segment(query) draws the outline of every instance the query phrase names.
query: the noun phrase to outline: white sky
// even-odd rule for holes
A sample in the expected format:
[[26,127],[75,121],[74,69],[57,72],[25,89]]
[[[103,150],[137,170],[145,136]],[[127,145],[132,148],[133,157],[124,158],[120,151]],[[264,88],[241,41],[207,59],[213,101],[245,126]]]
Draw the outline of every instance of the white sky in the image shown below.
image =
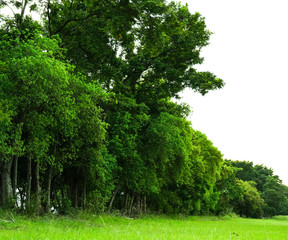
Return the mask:
[[209,46],[202,50],[202,55],[206,60],[197,70],[212,72],[224,80],[226,84],[223,89],[210,92],[204,97],[189,90],[183,92],[183,101],[189,104],[193,111],[190,118],[193,128],[199,130],[205,134],[223,154],[225,158],[233,160],[245,160],[252,161],[256,164],[262,164],[274,170],[274,174],[279,175],[284,184],[288,185],[287,139],[288,135],[288,111],[287,107],[288,99],[287,89],[288,85],[287,67],[288,49],[288,4],[287,0],[182,0],[181,3],[188,3],[191,13],[198,12],[206,18],[207,28],[214,33],[211,37]]

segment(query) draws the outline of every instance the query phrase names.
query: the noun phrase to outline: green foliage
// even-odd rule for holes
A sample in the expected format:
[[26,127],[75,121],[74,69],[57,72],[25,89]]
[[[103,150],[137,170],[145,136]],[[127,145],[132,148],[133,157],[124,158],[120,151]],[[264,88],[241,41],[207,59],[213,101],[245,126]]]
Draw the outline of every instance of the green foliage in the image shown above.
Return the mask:
[[193,130],[188,122],[174,116],[164,115],[162,117],[164,121],[161,125],[154,125],[151,140],[149,159],[153,159],[151,154],[156,154],[156,164],[161,164],[157,172],[160,177],[157,178],[164,181],[159,184],[160,191],[152,200],[158,209],[165,212],[172,213],[180,212],[190,214],[208,213],[214,210],[218,201],[218,192],[214,191],[216,182],[220,177],[220,170],[223,162],[221,152],[214,147],[204,134]]
[[255,186],[255,182],[248,182],[240,180],[239,183],[241,190],[242,188],[243,194],[243,205],[241,208],[241,215],[243,214],[248,217],[262,217],[264,213],[263,211],[264,205],[265,207],[264,201],[261,197]]
[[60,49],[56,38],[51,39],[43,37],[40,33],[34,33],[34,37],[24,41],[12,38],[8,35],[1,35],[1,64],[5,69],[0,76],[0,102],[5,106],[1,120],[1,126],[7,124],[12,127],[1,128],[1,150],[6,157],[12,152],[16,156],[23,155],[24,161],[32,156],[34,162],[38,162],[43,170],[51,166],[55,172],[62,173],[66,167],[80,167],[82,174],[94,168],[98,170],[91,170],[96,178],[106,182],[105,177],[101,177],[107,158],[102,157],[105,147],[106,124],[102,120],[102,110],[99,105],[108,98],[97,83],[87,83],[85,76],[74,73],[74,67],[63,60],[62,49]]
[[122,1],[118,4],[112,1],[86,1],[78,0],[71,3],[64,1],[56,2],[50,5],[51,11],[46,23],[51,35],[59,34],[63,41],[63,45],[67,48],[67,57],[73,60],[78,68],[93,78],[97,78],[105,89],[128,96],[134,96],[138,102],[145,102],[149,107],[162,98],[177,96],[178,93],[186,87],[190,87],[204,94],[211,90],[223,87],[223,81],[216,78],[212,73],[198,73],[192,66],[203,62],[200,53],[201,48],[208,45],[210,33],[207,29],[203,18],[197,13],[192,15],[186,6],[173,3],[167,4],[164,0],[156,1]]
[[[225,83],[209,72],[199,73],[192,67],[203,62],[200,53],[201,48],[207,45],[211,34],[207,29],[203,18],[197,13],[191,14],[186,6],[174,3],[167,3],[163,0],[158,1],[87,1],[77,0],[73,2],[62,0],[49,2],[47,6],[45,25],[48,37],[58,33],[66,50],[65,55],[90,82],[98,81],[107,93],[112,93],[110,101],[101,103],[107,128],[107,148],[109,159],[114,159],[114,165],[111,161],[109,180],[113,189],[113,180],[115,185],[114,195],[110,202],[119,208],[128,210],[146,208],[146,197],[167,200],[160,197],[165,191],[169,197],[176,189],[175,199],[181,199],[178,206],[183,210],[181,193],[177,190],[187,187],[191,191],[197,191],[197,196],[192,200],[194,206],[206,205],[206,210],[218,200],[213,188],[219,177],[222,159],[221,153],[199,132],[195,132],[186,119],[189,109],[169,101],[187,86],[204,95],[210,90],[221,88]],[[70,139],[64,144],[75,150],[75,155],[80,157],[80,163],[74,171],[87,176],[87,158],[96,159],[90,154],[89,141],[82,140],[95,131],[94,137],[102,140],[101,136],[92,127],[102,125],[86,117],[76,125],[81,128],[76,139]],[[92,178],[88,175],[90,185],[94,185]],[[96,184],[99,191],[103,193],[103,188]],[[92,122],[91,128],[86,126]],[[162,207],[159,199],[157,204]],[[187,195],[184,201],[189,201]]]
[[273,216],[277,214],[286,214],[288,209],[287,202],[287,187],[283,185],[281,181],[278,176],[273,175],[273,170],[266,167],[262,165],[255,165],[254,167],[252,162],[242,161],[244,162],[238,161],[231,161],[230,163],[237,168],[236,173],[236,177],[242,180],[247,181],[253,181],[256,183],[256,187],[259,192],[264,200],[266,205],[264,211],[265,216]]
[[140,189],[139,183],[144,168],[144,164],[138,152],[139,136],[141,133],[143,126],[145,126],[150,117],[147,114],[148,108],[143,104],[136,104],[136,100],[122,96],[116,98],[114,103],[109,103],[107,115],[107,121],[109,124],[108,133],[109,139],[109,153],[116,157],[118,168],[116,181],[125,188],[129,190],[139,191]]
[[[115,1],[76,0],[72,1],[63,0],[35,1],[30,0],[1,2],[0,7],[8,4],[15,8],[12,17],[1,17],[3,23],[0,29],[0,179],[2,205],[7,194],[21,197],[20,208],[25,208],[23,200],[35,195],[35,203],[42,198],[42,206],[49,210],[49,200],[59,213],[68,213],[80,208],[99,213],[114,208],[125,214],[140,214],[148,210],[169,213],[200,214],[225,214],[233,212],[251,217],[271,216],[288,213],[288,191],[271,169],[261,165],[253,166],[252,162],[224,161],[221,153],[203,133],[194,130],[187,119],[190,111],[188,106],[174,103],[171,99],[178,98],[181,91],[188,87],[204,95],[209,91],[222,88],[225,83],[211,72],[198,72],[194,66],[202,63],[201,49],[208,45],[211,32],[206,29],[205,20],[199,13],[191,14],[187,6],[163,0]],[[43,25],[32,19],[28,12],[42,9]]]
[[219,180],[217,181],[216,186],[216,192],[219,192],[219,199],[217,205],[215,209],[215,213],[221,215],[230,214],[233,212],[238,211],[238,209],[242,207],[243,197],[242,189],[241,189],[239,185],[239,181],[237,181],[236,176],[235,170],[231,165],[230,161],[225,160],[224,163],[221,168],[221,176]]
[[286,215],[288,212],[288,190],[287,186],[283,185],[279,179],[277,178],[269,177],[271,178],[268,178],[264,186],[264,190],[262,194],[262,196],[265,201],[266,205],[265,210],[265,215],[267,216],[282,215]]

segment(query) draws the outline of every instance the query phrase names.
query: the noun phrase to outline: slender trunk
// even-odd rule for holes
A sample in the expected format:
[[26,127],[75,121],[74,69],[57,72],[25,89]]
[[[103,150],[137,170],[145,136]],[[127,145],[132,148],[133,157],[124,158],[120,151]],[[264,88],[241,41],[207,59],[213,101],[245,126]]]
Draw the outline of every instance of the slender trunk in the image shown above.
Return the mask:
[[[46,213],[50,213],[51,203],[51,189],[52,173],[53,169],[51,165],[49,165],[48,168],[48,173],[47,186],[46,199],[47,197],[46,207],[45,209]],[[58,158],[56,157],[57,143],[56,145],[57,139],[57,135],[56,137],[56,141],[54,145],[54,159]]]
[[22,189],[19,189],[20,200],[21,202],[20,203],[20,207],[22,213],[24,210],[24,204],[25,202],[24,193]]
[[132,210],[134,200],[134,196],[133,194],[131,201],[128,214],[130,217]]
[[28,157],[27,168],[27,181],[26,198],[26,209],[30,209],[31,205],[31,183],[32,177],[31,170],[32,160],[31,156]]
[[143,205],[144,211],[145,214],[147,210],[146,196],[145,194],[144,196],[143,203],[144,207]]
[[[15,18],[18,19],[17,22],[17,27],[20,33],[22,33],[22,29],[23,31],[22,27],[24,26],[22,26],[24,18],[25,12],[28,2],[28,0],[24,0],[24,1],[22,0],[21,12],[19,18]],[[19,41],[20,39],[20,34],[18,37]]]
[[118,192],[120,187],[120,184],[118,184],[114,191],[111,199],[109,205],[108,211],[110,212],[112,208],[113,203]]
[[29,0],[25,0],[23,5],[23,1],[22,3],[22,7],[21,11],[20,20],[21,22],[20,23],[22,24],[24,17],[25,12],[28,1]]
[[40,185],[40,180],[39,165],[40,165],[39,162],[36,162],[35,174],[36,182],[36,190],[35,195],[36,193],[35,200],[35,207],[36,213],[39,213],[40,207],[40,190],[41,192]]
[[50,9],[51,3],[50,5],[50,0],[48,0],[47,5],[47,13],[48,27],[49,36],[51,39],[52,34],[51,27],[51,22]]
[[13,160],[11,156],[11,159],[8,161],[3,163],[2,168],[1,176],[2,190],[1,194],[2,196],[2,206],[6,208],[7,206],[8,208],[10,204],[13,197],[12,183],[11,178],[11,169]]
[[77,208],[78,206],[78,183],[76,183],[75,186],[75,200],[74,207]]
[[129,208],[129,203],[130,195],[128,194],[126,194],[125,206],[124,207],[125,212],[128,212]]
[[50,200],[51,193],[51,189],[52,173],[52,166],[49,165],[48,172],[47,190],[47,197],[46,212],[49,213],[50,211],[50,207],[51,201],[50,203],[51,199]]
[[85,210],[86,206],[87,199],[86,194],[87,196],[86,191],[86,186],[87,188],[86,183],[86,178],[84,174],[84,179],[83,194],[83,210]]
[[[53,189],[54,194],[56,202],[57,202],[57,205],[60,209],[62,207],[61,204],[62,204],[58,196],[57,191],[56,189]],[[62,196],[62,193],[61,194]],[[48,210],[49,212],[49,209]]]
[[16,201],[17,204],[17,198],[16,193],[17,187],[18,181],[17,183],[18,177],[18,156],[16,156],[14,160],[13,173],[13,196]]
[[136,208],[137,214],[141,214],[142,213],[141,202],[141,195],[139,194],[137,194],[137,208],[136,206],[137,210]]

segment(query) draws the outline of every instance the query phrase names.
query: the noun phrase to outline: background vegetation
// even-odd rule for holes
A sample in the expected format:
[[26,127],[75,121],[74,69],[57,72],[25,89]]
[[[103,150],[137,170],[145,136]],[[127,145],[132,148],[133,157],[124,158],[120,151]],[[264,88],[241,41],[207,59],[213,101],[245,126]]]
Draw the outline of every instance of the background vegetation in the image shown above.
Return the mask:
[[[186,6],[173,2],[169,3],[164,0],[73,0],[27,0],[17,1],[0,1],[0,7],[10,8],[12,15],[8,16],[1,15],[0,46],[0,208],[13,208],[23,212],[39,214],[52,211],[64,214],[80,209],[97,213],[116,211],[129,215],[151,212],[175,214],[224,214],[234,212],[242,216],[257,217],[288,213],[288,190],[272,170],[260,165],[255,166],[250,162],[224,160],[222,154],[204,134],[193,129],[187,118],[190,107],[171,101],[184,89],[188,87],[204,95],[209,91],[222,88],[225,83],[210,72],[198,72],[194,66],[203,62],[200,52],[209,42],[210,33],[206,28],[204,19],[199,13],[191,14]],[[38,11],[42,17],[42,22],[35,21],[28,13]]]

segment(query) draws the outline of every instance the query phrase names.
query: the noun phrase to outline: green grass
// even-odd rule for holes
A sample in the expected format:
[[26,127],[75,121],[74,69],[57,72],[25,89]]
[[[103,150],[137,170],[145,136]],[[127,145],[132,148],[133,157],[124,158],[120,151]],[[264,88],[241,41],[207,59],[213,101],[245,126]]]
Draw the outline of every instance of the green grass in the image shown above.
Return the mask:
[[107,216],[100,216],[86,215],[88,216],[68,217],[52,217],[26,218],[22,216],[18,216],[14,217],[15,224],[8,217],[4,218],[0,217],[0,240],[8,239],[23,240],[32,239],[55,240],[60,239],[75,240],[98,239],[105,240],[116,239],[138,240],[136,239],[150,240],[154,239],[161,240],[199,239],[203,240],[208,239],[225,239],[262,240],[267,239],[272,240],[284,240],[288,239],[288,217],[281,216],[270,219],[250,219],[223,217],[222,218],[212,217],[189,217],[185,218],[153,217],[148,216],[138,219],[127,219],[119,217]]

